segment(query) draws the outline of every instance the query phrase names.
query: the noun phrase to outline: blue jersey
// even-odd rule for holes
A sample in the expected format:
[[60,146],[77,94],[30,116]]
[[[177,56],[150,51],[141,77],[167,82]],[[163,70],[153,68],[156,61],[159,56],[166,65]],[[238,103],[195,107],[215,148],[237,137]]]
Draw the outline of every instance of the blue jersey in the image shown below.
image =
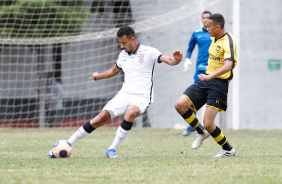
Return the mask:
[[199,48],[197,60],[196,65],[196,71],[194,77],[194,81],[195,83],[199,81],[198,75],[202,73],[205,73],[207,68],[208,62],[209,52],[208,54],[209,47],[211,43],[211,37],[208,32],[204,28],[200,28],[200,29],[195,30],[192,35],[189,43],[188,48],[186,55],[186,58],[191,58],[191,56],[196,44],[198,44],[198,48]]

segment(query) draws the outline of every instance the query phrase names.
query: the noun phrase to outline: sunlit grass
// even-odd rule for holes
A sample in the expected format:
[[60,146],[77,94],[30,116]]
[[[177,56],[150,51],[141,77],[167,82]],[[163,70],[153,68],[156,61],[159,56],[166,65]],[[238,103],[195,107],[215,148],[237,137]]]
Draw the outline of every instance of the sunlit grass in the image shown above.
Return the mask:
[[120,158],[116,159],[108,159],[105,154],[108,147],[112,142],[115,136],[116,128],[102,128],[95,130],[92,134],[73,145],[73,152],[71,157],[67,159],[54,159],[48,158],[47,153],[55,142],[60,139],[68,139],[76,129],[6,129],[2,128],[0,132],[0,183],[97,183],[151,183],[155,184],[160,183],[216,183],[261,184],[270,183],[281,183],[282,179],[282,150],[281,146],[282,134],[282,130],[272,131],[265,131],[243,130],[236,131],[224,130],[225,135],[229,141],[236,149],[237,154],[236,157],[222,159],[213,157],[221,148],[215,143],[212,138],[207,139],[199,149],[194,150],[190,148],[195,137],[195,133],[188,137],[181,137],[182,130],[146,128],[133,128],[129,135],[120,146],[117,152]]

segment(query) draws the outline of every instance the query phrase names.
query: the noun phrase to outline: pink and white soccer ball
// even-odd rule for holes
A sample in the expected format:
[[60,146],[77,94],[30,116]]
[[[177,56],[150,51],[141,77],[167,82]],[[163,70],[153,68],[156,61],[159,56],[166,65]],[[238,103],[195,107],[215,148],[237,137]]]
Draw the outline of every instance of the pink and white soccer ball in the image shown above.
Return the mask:
[[66,140],[60,140],[56,142],[53,147],[53,153],[56,158],[66,158],[71,156],[72,150],[72,145]]

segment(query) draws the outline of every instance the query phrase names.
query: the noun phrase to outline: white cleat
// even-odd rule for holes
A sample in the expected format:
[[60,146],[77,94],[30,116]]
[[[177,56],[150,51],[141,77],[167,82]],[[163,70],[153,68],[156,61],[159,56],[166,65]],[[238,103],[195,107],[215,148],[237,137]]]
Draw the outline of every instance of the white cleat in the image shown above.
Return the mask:
[[193,143],[191,147],[192,149],[196,149],[196,148],[200,147],[203,141],[211,135],[205,130],[204,129],[204,134],[198,134],[196,135],[196,139]]
[[52,148],[48,153],[48,156],[51,158],[56,158],[53,153],[53,152]]
[[222,149],[220,151],[217,155],[213,156],[218,158],[220,157],[224,157],[222,158],[235,156],[236,151],[235,150],[234,146],[230,151],[229,151]]

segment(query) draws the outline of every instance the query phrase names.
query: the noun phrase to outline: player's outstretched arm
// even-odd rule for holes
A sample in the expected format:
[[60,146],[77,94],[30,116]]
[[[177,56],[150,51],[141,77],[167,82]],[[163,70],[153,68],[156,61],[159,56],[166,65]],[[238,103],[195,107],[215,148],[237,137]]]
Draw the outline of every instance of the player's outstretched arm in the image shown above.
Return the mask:
[[120,72],[120,70],[116,65],[116,63],[113,67],[106,71],[100,74],[97,72],[95,72],[93,73],[91,78],[89,79],[91,80],[93,79],[95,81],[102,79],[105,79],[110,78],[116,75]]
[[182,60],[182,52],[178,50],[173,52],[173,57],[168,57],[170,56],[163,55],[160,57],[160,61],[172,66],[175,65],[179,64]]

